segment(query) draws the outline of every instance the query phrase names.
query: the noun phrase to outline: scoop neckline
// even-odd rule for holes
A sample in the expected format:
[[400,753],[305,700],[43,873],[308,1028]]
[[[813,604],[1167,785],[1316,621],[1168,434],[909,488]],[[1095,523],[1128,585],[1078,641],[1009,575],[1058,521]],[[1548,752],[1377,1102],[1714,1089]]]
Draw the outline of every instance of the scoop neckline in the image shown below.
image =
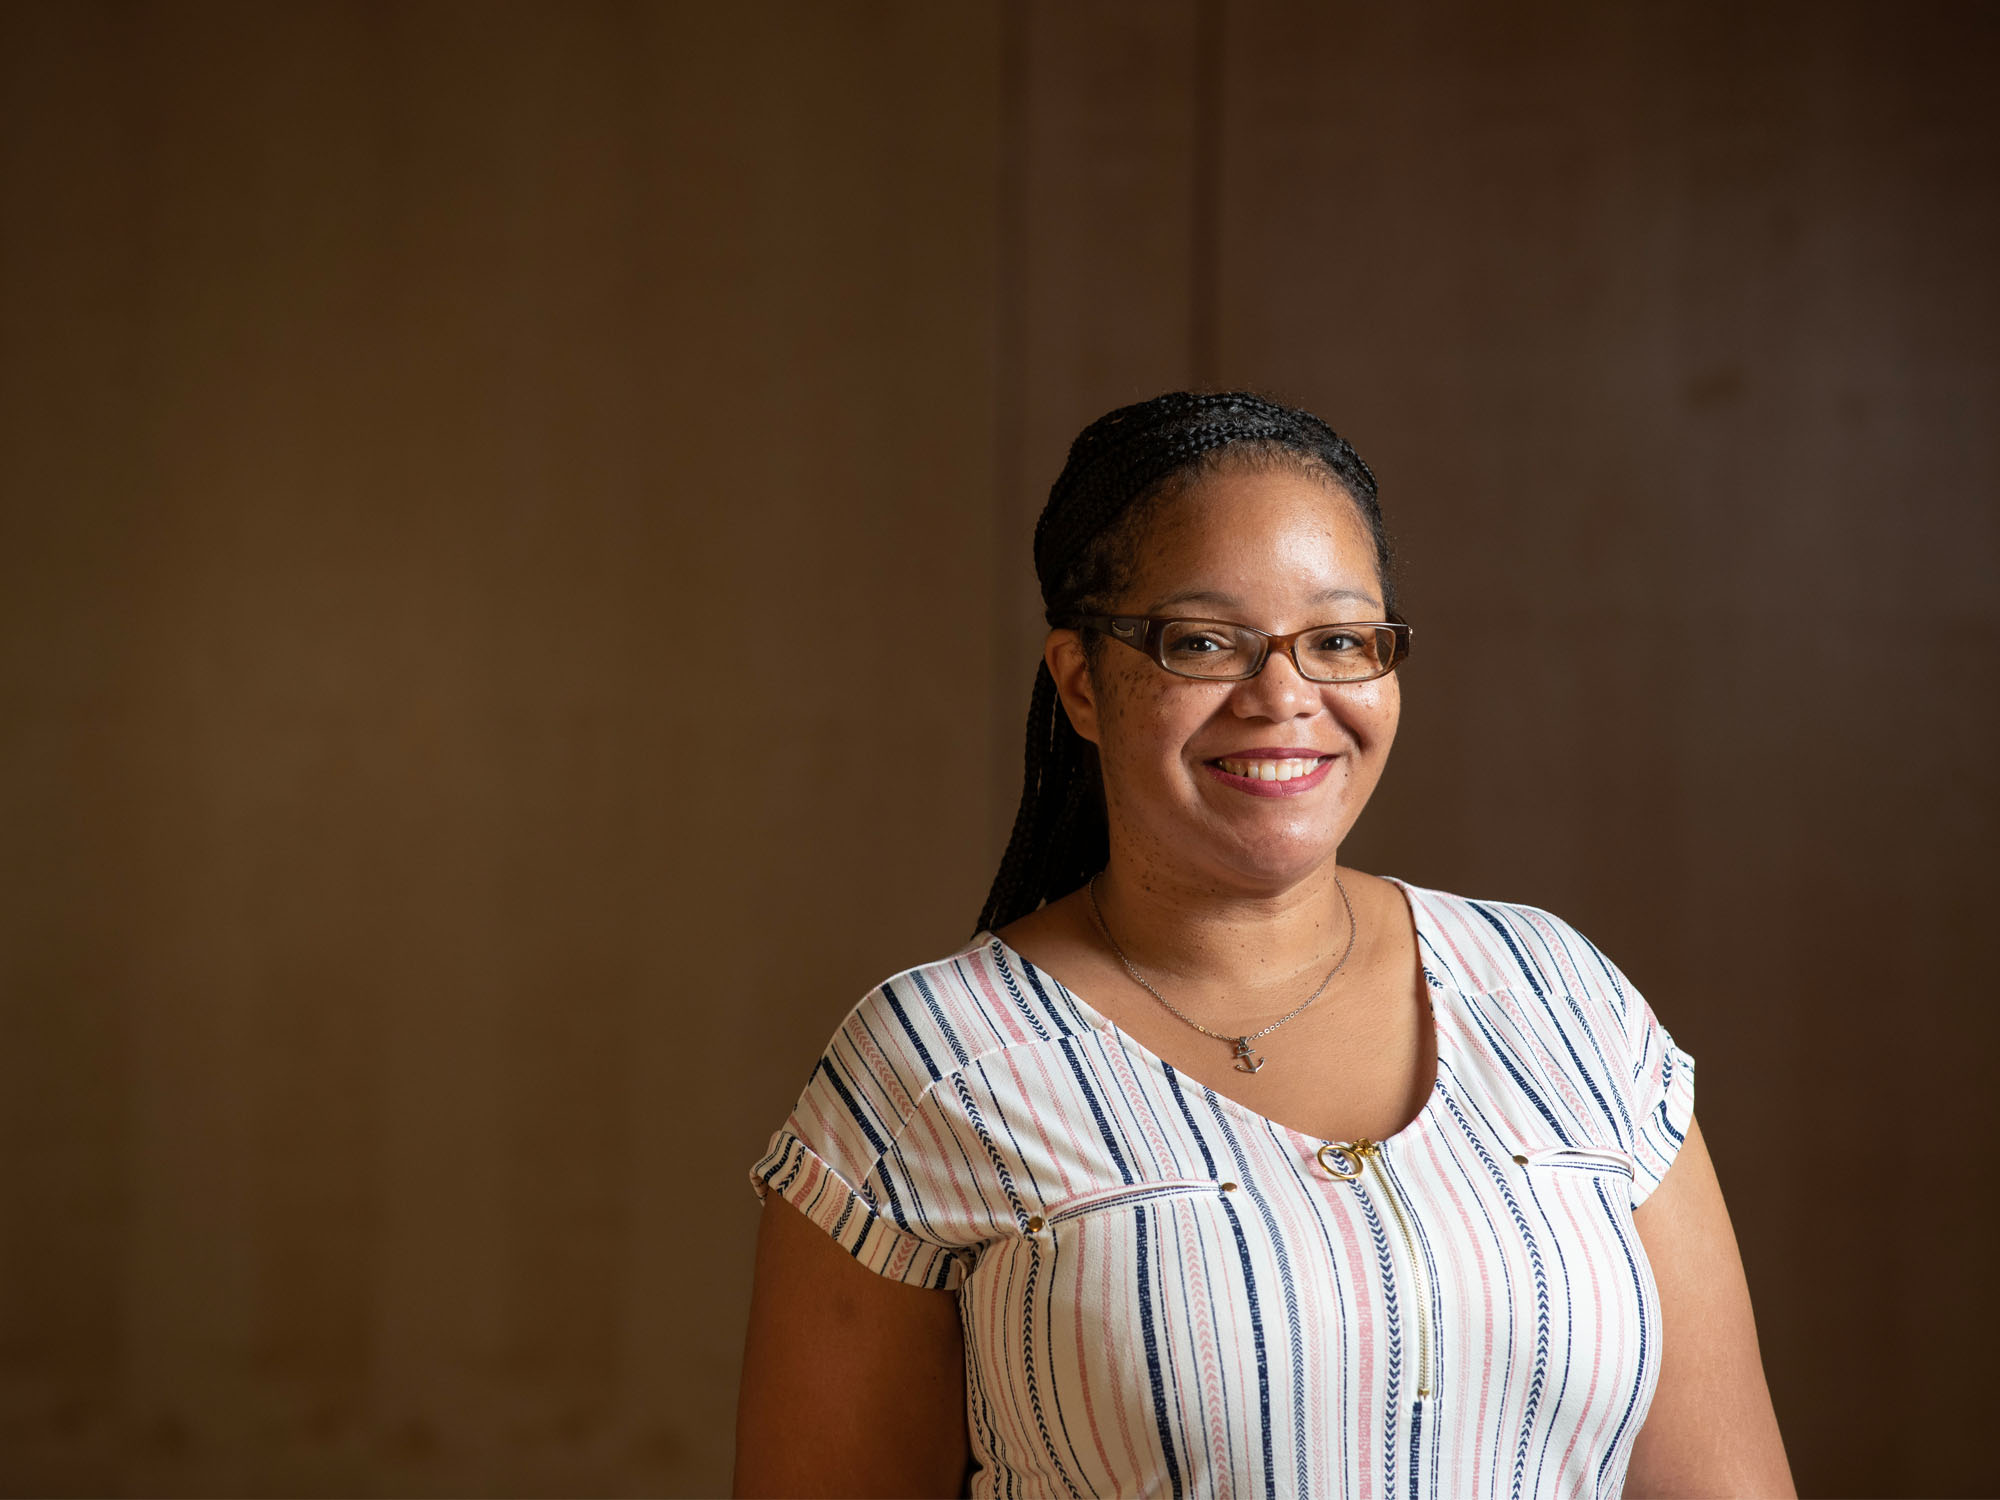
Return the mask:
[[[1100,1012],[1050,972],[1040,967],[990,929],[983,931],[985,945],[996,945],[1016,964],[1051,984],[1086,1022],[1089,1029],[1114,1038],[1156,1074],[1178,1088],[1212,1098],[1220,1109],[1249,1123],[1306,1142],[1338,1146],[1352,1143],[1297,1129],[1259,1111],[1171,1065]],[[1399,1142],[1414,1140],[1441,1107],[1448,1038],[1438,1014],[1437,987],[1431,983],[1429,966],[1423,962],[1425,919],[1417,888],[1394,876],[1381,876],[1402,892],[1411,914],[1417,949],[1420,975],[1435,1037],[1433,1081],[1417,1114],[1397,1132],[1374,1141],[1375,1145],[1394,1148]]]

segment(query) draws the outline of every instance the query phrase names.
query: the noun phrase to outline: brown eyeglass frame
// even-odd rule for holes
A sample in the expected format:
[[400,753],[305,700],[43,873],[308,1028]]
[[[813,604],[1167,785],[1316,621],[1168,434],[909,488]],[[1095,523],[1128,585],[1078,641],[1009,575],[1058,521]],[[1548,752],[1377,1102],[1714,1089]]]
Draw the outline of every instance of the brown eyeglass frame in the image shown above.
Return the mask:
[[[1283,649],[1303,679],[1328,685],[1372,681],[1391,672],[1410,655],[1413,629],[1407,622],[1395,617],[1380,621],[1330,622],[1280,636],[1238,622],[1196,617],[1088,615],[1071,617],[1066,623],[1072,628],[1092,628],[1145,654],[1164,670],[1187,681],[1241,681],[1253,679],[1262,671],[1274,649]],[[1262,639],[1264,649],[1249,671],[1229,676],[1196,675],[1178,671],[1164,660],[1163,643],[1165,628],[1174,624],[1214,625],[1247,632]],[[1297,656],[1296,645],[1300,637],[1335,626],[1356,630],[1390,630],[1395,641],[1391,654],[1380,670],[1361,677],[1319,678],[1307,672]]]

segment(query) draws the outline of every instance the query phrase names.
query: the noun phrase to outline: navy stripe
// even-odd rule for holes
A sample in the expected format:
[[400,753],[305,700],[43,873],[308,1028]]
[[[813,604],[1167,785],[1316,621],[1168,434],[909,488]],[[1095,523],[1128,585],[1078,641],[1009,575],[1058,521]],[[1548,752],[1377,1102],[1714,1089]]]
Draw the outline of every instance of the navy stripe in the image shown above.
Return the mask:
[[941,1080],[943,1076],[917,1028],[913,1025],[903,1004],[892,983],[886,983],[877,990],[890,1007],[911,1047],[922,1063],[933,1083]]
[[1177,1500],[1184,1492],[1175,1445],[1175,1429],[1168,1416],[1165,1371],[1161,1363],[1153,1306],[1153,1289],[1149,1270],[1147,1213],[1143,1206],[1134,1209],[1136,1260],[1135,1276],[1142,1328],[1142,1344],[1146,1360],[1154,1416],[1172,1494]]
[[[1646,1385],[1649,1361],[1646,1318],[1637,1320],[1639,1335],[1639,1379],[1631,1388],[1611,1443],[1598,1467],[1597,1476],[1600,1486],[1604,1486],[1609,1467],[1619,1455],[1627,1430],[1632,1427],[1638,1411],[1639,1398]],[[1620,1243],[1625,1255],[1627,1271],[1635,1294],[1642,1306],[1646,1301],[1643,1273],[1634,1257],[1631,1245],[1621,1233]],[[1601,1202],[1615,1223],[1619,1218],[1604,1197],[1604,1185],[1600,1182],[1594,1185]]]
[[1246,1295],[1246,1302],[1252,1328],[1258,1384],[1260,1440],[1265,1494],[1271,1500],[1276,1496],[1276,1468],[1274,1451],[1269,1362],[1253,1262],[1242,1222],[1233,1205],[1225,1201],[1223,1205],[1235,1243]]
[[959,1067],[965,1067],[971,1056],[947,1020],[934,991],[921,970],[913,970],[908,976],[914,985],[937,1029],[938,1034],[950,1050]]
[[1116,1137],[1111,1129],[1097,1094],[1092,1088],[1073,1042],[1066,1038],[1058,1046],[1071,1071],[1088,1106],[1107,1151],[1120,1174],[1121,1182],[1129,1184],[1136,1180]]
[[869,1114],[858,1104],[846,1083],[828,1061],[822,1060],[819,1071],[860,1129],[872,1148],[879,1154],[887,1150],[887,1142],[877,1131]]
[[[1506,925],[1485,904],[1474,902],[1471,907],[1489,922],[1515,956],[1523,976],[1545,1006],[1549,1006],[1549,998]],[[1565,1028],[1558,1026],[1552,1028],[1568,1053],[1583,1083],[1587,1086],[1608,1122],[1618,1116],[1605,1100],[1591,1071],[1577,1054],[1571,1037]]]

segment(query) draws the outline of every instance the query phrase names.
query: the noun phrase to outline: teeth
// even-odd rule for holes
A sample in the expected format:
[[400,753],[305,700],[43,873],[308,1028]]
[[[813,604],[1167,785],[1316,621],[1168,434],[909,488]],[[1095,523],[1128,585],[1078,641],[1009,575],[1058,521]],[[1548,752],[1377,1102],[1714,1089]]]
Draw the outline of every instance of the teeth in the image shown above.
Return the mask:
[[1218,763],[1223,770],[1231,774],[1267,782],[1282,782],[1306,775],[1318,768],[1322,757],[1274,760],[1270,759],[1246,760],[1221,759]]

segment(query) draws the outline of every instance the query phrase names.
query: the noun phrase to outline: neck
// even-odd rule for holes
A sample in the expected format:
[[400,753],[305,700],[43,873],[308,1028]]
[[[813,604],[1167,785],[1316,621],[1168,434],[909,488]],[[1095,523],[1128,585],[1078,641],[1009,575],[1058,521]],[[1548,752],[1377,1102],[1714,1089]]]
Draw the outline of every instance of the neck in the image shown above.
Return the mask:
[[[1255,995],[1264,989],[1316,984],[1340,957],[1350,938],[1349,917],[1338,884],[1337,861],[1330,859],[1303,879],[1265,891],[1239,891],[1159,879],[1154,872],[1141,872],[1114,851],[1111,863],[1096,882],[1097,902],[1110,933],[1129,960],[1156,982]],[[1252,998],[1246,1008],[1254,1009],[1262,1002]]]

